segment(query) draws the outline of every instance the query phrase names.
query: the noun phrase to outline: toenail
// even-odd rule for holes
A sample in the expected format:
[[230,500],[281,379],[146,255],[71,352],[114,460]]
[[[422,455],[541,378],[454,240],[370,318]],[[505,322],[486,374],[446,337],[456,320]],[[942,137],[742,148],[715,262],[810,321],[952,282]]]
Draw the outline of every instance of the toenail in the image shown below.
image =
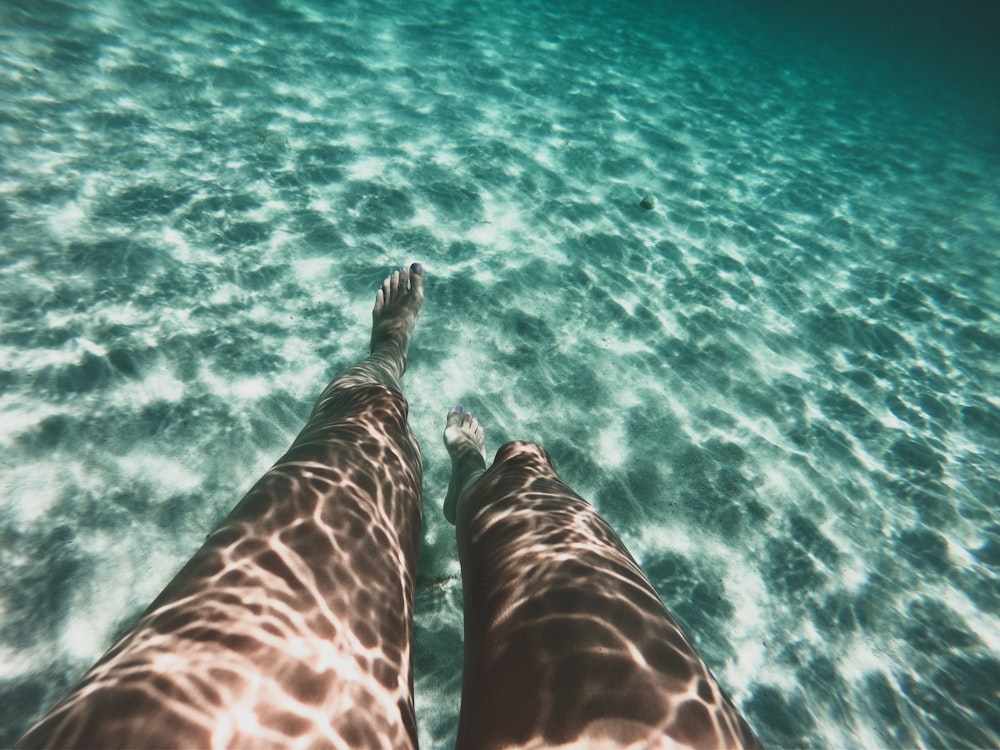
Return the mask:
[[457,405],[454,410],[455,410],[456,413],[461,413],[463,412],[463,408],[461,405]]
[[418,262],[414,262],[416,263],[411,264],[410,270],[414,273],[418,274],[422,274],[422,265]]

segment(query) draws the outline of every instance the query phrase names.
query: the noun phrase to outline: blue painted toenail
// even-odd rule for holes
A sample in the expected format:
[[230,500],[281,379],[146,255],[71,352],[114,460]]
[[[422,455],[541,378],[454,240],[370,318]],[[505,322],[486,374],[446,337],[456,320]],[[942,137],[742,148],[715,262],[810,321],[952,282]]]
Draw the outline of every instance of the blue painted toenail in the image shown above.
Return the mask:
[[457,405],[455,408],[455,412],[457,413],[461,413],[463,412],[463,408],[461,405]]
[[422,264],[414,262],[416,263],[411,264],[410,270],[414,273],[418,274],[422,274]]

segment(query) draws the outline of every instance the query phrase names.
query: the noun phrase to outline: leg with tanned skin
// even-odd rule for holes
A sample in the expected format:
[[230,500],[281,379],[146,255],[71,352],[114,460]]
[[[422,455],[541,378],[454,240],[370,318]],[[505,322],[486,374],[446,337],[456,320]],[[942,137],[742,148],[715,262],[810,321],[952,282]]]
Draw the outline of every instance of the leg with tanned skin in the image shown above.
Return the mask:
[[759,746],[755,735],[723,693],[619,538],[595,509],[571,490],[557,475],[547,452],[535,444],[519,442],[505,444],[488,470],[485,464],[483,431],[475,419],[457,409],[449,412],[444,438],[454,465],[444,514],[455,519],[464,590],[465,646],[462,701],[457,749],[569,747],[589,748],[654,747],[738,748]]
[[286,454],[247,494],[126,635],[87,673],[71,693],[22,739],[18,747],[268,747],[416,747],[410,646],[414,583],[421,522],[421,456],[407,422],[407,404],[401,392],[410,339],[423,302],[423,272],[417,264],[391,275],[376,294],[370,356],[339,375],[323,392],[306,425]]
[[452,473],[443,509],[445,517],[451,524],[455,524],[458,500],[466,488],[485,472],[485,440],[484,433],[478,421],[470,414],[463,412],[463,407],[459,406],[449,412],[444,435],[445,443],[452,460]]

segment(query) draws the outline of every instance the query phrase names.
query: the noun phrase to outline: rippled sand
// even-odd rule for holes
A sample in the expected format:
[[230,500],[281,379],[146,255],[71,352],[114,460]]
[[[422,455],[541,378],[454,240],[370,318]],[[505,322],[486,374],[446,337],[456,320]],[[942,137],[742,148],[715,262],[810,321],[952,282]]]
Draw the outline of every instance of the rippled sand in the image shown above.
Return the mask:
[[460,699],[461,592],[452,530],[440,514],[449,466],[439,435],[447,408],[461,402],[484,422],[490,452],[510,438],[545,444],[566,480],[595,503],[622,534],[709,664],[766,742],[774,746],[982,746],[1000,743],[995,693],[1000,672],[998,290],[1000,148],[995,104],[885,57],[846,56],[847,41],[790,34],[793,29],[720,6],[658,14],[641,7],[581,12],[559,5],[397,3],[230,5],[223,11],[176,0],[105,10],[103,2],[5,11],[0,82],[0,708],[0,745],[9,744],[128,626],[251,483],[288,445],[329,376],[364,354],[373,291],[390,269],[420,259],[428,269],[427,303],[411,353],[407,385],[412,424],[425,452],[425,531],[417,601],[416,686],[421,738],[427,748],[451,744]]

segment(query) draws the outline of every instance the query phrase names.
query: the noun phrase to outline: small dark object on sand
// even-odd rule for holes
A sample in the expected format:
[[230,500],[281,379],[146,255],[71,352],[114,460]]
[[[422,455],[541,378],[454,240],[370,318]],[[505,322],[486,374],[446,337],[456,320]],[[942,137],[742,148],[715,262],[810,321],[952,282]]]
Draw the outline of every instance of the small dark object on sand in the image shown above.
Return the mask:
[[642,199],[639,204],[643,209],[648,210],[652,210],[656,207],[656,203],[655,199],[650,195],[645,195]]

